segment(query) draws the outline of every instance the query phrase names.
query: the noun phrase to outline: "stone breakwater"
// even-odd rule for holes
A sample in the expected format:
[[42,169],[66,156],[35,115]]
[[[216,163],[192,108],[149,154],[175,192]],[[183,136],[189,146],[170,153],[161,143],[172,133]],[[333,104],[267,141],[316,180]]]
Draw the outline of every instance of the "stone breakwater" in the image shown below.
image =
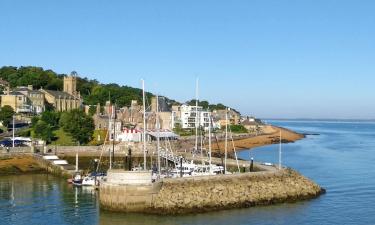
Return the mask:
[[311,199],[319,195],[325,191],[317,184],[291,169],[278,170],[239,174],[195,177],[171,179],[165,179],[159,182],[147,185],[117,185],[104,183],[100,188],[100,202],[103,209],[126,212],[137,212],[163,214],[175,214],[203,212],[217,210],[265,205]]

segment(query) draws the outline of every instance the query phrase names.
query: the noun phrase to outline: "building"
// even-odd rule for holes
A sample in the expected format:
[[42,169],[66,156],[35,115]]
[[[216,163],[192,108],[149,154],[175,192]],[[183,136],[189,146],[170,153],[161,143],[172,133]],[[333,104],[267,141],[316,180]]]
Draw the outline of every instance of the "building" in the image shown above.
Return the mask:
[[3,107],[6,105],[11,106],[15,112],[19,113],[22,112],[30,112],[30,103],[27,98],[26,96],[19,92],[11,91],[10,92],[8,88],[3,96],[2,94],[1,97],[1,107]]
[[44,93],[38,90],[34,90],[32,85],[28,85],[27,87],[17,87],[14,91],[22,93],[25,97],[26,96],[29,102],[29,107],[31,110],[31,112],[38,114],[42,113],[45,109],[45,98]]
[[[213,113],[213,117],[214,117],[216,121],[218,121],[221,127],[225,126],[227,123],[231,125],[239,125],[241,120],[241,115],[237,111],[228,109],[229,110],[226,109],[222,110],[214,110]],[[227,113],[227,118],[226,116]],[[228,122],[227,120],[228,118]]]
[[1,95],[1,107],[8,105],[12,107],[16,113],[33,113],[38,114],[44,111],[45,109],[44,94],[37,90],[33,90],[32,84],[27,87],[18,87],[11,91],[7,88],[4,95]]
[[70,76],[64,77],[63,91],[46,90],[42,89],[40,91],[44,93],[46,102],[54,107],[56,111],[69,111],[75,109],[81,108],[82,104],[82,99],[79,92],[76,89],[77,78],[77,74],[73,71]]
[[260,119],[257,119],[253,117],[246,117],[241,121],[241,125],[243,125],[248,131],[253,132],[259,132],[261,128],[264,124],[263,123]]
[[48,104],[54,107],[56,111],[68,111],[74,109],[81,108],[82,104],[82,99],[79,92],[77,92],[76,87],[77,79],[76,74],[74,71],[72,74],[64,78],[64,91],[46,90],[42,89],[38,90],[34,90],[32,85],[28,85],[27,87],[17,87],[11,91],[9,87],[10,86],[6,87],[5,93],[1,96],[1,106],[9,105],[13,108],[15,112],[20,113],[33,113],[38,114],[43,112]]
[[184,104],[185,105],[177,106],[173,106],[172,109],[172,121],[173,128],[177,128],[175,127],[179,125],[184,129],[189,129],[196,128],[196,126],[201,127],[205,128],[203,129],[208,129],[210,121],[211,112],[204,110],[202,106],[195,107],[197,106],[191,106]]

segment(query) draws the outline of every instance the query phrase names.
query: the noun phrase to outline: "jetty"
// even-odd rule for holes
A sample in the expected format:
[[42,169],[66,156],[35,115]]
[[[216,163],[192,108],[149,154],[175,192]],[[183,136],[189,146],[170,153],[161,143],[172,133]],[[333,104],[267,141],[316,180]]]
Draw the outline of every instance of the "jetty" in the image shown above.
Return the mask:
[[51,153],[36,153],[32,148],[26,147],[15,147],[9,151],[4,148],[0,148],[0,159],[2,160],[0,164],[0,168],[3,170],[0,174],[13,174],[22,173],[43,172],[43,171],[60,177],[69,178],[74,174],[76,167],[70,164],[65,160],[60,159],[59,157]]
[[109,170],[107,176],[107,181],[102,183],[100,187],[100,204],[102,209],[120,212],[131,212],[157,214],[173,214],[198,213],[217,210],[265,205],[311,199],[316,197],[325,192],[319,185],[290,168],[286,168],[278,169],[272,166],[263,166],[256,163],[256,172],[250,172],[225,175],[197,176],[161,179],[152,183],[151,172],[114,170]]

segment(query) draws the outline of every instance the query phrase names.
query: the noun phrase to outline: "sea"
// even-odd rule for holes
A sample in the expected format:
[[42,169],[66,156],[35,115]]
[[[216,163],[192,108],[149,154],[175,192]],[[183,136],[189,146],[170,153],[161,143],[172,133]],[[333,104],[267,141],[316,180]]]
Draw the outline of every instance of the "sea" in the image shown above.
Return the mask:
[[[312,179],[327,190],[326,194],[312,200],[295,203],[290,203],[241,209],[224,210],[207,213],[176,216],[166,216],[113,213],[101,210],[98,201],[98,193],[91,188],[75,188],[67,184],[65,180],[44,174],[34,175],[4,176],[0,177],[0,224],[50,224],[54,225],[63,224],[107,224],[111,225],[124,224],[180,224],[184,225],[201,224],[223,225],[234,224],[268,224],[272,225],[283,224],[306,224],[310,225],[333,224],[375,224],[375,122],[368,121],[296,120],[269,120],[265,122],[308,134],[305,139],[293,143],[283,144],[281,158],[283,165],[294,168],[304,175]],[[252,156],[255,161],[278,163],[279,145],[270,145],[250,150],[241,151],[238,156],[248,161]]]

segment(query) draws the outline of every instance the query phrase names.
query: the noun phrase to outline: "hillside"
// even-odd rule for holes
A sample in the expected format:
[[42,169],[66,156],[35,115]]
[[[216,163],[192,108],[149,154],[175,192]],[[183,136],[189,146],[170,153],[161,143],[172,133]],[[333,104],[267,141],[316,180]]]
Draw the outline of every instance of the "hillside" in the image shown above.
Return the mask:
[[[122,86],[114,83],[104,84],[94,79],[89,79],[86,77],[78,77],[77,82],[77,89],[81,94],[86,105],[95,105],[98,103],[104,105],[106,101],[110,98],[111,102],[115,102],[120,107],[125,106],[129,106],[132,100],[142,101],[142,89],[126,86]],[[51,70],[45,70],[41,67],[27,66],[16,67],[12,66],[4,66],[0,68],[0,78],[8,82],[11,88],[18,86],[23,86],[32,85],[36,89],[42,88],[52,90],[63,90],[63,78],[67,74],[59,74]],[[206,101],[202,101],[200,105],[205,106],[210,106],[210,109],[223,109],[227,107],[222,104],[211,104]],[[167,103],[168,105],[179,104],[179,102],[166,97]],[[151,93],[146,91],[146,97],[149,103],[152,96],[155,96]]]

